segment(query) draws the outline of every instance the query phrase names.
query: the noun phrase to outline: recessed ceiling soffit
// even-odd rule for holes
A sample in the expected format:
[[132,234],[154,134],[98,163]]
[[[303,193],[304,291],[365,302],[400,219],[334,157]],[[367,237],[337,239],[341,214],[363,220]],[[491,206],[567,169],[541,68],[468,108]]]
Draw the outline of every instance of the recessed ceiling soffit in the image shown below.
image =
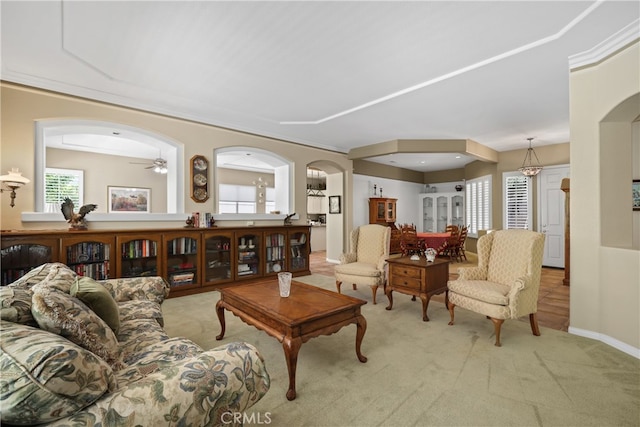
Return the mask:
[[435,139],[413,139],[411,140],[394,140],[366,146],[354,148],[349,151],[348,156],[349,160],[365,159],[392,154],[407,153],[419,153],[423,154],[434,153],[457,153],[466,155],[485,162],[498,163],[498,152],[477,142],[467,139],[449,139],[445,140]]

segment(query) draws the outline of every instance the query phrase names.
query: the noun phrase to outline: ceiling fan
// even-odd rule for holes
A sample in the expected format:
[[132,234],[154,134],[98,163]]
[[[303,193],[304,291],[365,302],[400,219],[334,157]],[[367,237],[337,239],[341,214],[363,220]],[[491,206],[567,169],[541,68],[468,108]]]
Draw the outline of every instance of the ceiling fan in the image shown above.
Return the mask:
[[147,165],[146,169],[153,169],[154,172],[162,174],[166,174],[168,170],[167,167],[167,161],[160,157],[150,162],[128,162],[131,164],[138,164]]

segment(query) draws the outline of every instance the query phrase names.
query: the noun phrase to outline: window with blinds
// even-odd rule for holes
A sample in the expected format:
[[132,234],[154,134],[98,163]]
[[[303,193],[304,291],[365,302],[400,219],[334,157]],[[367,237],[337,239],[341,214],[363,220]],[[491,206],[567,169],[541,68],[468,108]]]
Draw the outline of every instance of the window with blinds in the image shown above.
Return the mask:
[[491,229],[491,175],[487,175],[482,177],[466,181],[466,218],[469,225],[468,236],[474,237],[478,237],[478,231]]
[[83,197],[84,171],[80,170],[53,168],[45,168],[45,181],[44,204],[46,212],[59,212],[60,206],[63,202],[65,198],[70,198],[76,207],[82,206],[84,202]]
[[256,213],[256,186],[248,186],[224,184],[220,184],[218,187],[219,195],[219,213]]
[[532,229],[532,201],[531,180],[527,177],[518,172],[508,172],[503,174],[504,202],[504,216],[503,221],[505,229]]

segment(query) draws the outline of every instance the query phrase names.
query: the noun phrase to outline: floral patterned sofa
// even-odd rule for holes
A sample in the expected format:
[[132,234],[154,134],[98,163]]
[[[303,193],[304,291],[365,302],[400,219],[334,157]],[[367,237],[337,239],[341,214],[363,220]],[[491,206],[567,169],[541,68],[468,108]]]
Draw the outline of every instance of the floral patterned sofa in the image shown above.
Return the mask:
[[78,276],[64,264],[50,263],[36,268],[12,284],[0,288],[1,317],[0,364],[0,417],[3,425],[108,426],[186,426],[229,425],[229,420],[243,419],[232,414],[243,412],[262,398],[269,388],[270,380],[262,359],[256,348],[246,343],[232,343],[206,351],[186,338],[171,338],[164,332],[161,304],[170,291],[166,283],[161,277],[113,279],[98,282]]

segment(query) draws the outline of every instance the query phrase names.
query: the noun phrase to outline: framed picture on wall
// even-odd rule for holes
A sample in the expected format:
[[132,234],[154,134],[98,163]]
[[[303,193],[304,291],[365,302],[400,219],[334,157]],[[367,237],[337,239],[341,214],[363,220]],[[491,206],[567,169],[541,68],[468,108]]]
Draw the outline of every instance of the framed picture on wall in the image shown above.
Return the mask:
[[332,214],[337,214],[341,213],[341,197],[339,196],[329,196],[329,213]]
[[142,188],[124,187],[108,186],[108,212],[149,213],[151,212],[150,207],[151,188]]
[[632,200],[633,210],[636,211],[640,211],[640,179],[634,179],[632,185]]

